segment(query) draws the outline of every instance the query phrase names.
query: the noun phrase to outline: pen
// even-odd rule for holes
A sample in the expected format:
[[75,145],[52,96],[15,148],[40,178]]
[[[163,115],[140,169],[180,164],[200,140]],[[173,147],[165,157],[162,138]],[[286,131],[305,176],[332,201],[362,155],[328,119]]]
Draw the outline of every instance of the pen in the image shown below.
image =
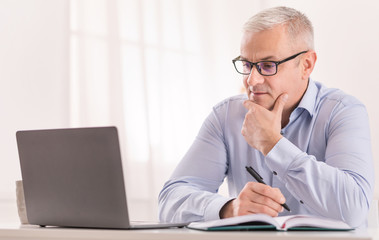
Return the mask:
[[[260,183],[267,185],[263,180],[263,178],[250,166],[246,166],[246,170]],[[282,203],[284,204],[280,204],[288,211],[290,211],[290,210],[286,203]]]

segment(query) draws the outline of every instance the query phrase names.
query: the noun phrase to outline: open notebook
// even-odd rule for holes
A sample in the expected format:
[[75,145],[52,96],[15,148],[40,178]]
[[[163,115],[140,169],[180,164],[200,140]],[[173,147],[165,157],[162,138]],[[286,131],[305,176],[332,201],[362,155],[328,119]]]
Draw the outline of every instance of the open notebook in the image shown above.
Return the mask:
[[[77,227],[135,229],[179,227],[185,226],[185,223],[177,223],[141,224],[135,225],[129,221],[128,209],[124,183],[123,169],[119,145],[118,133],[116,127],[99,127],[97,128],[80,128],[20,131],[16,133],[20,161],[23,181],[26,209],[29,223],[44,226],[49,225],[54,226]],[[139,184],[137,181],[132,184]]]
[[190,223],[187,227],[192,229],[210,231],[222,231],[255,230],[277,230],[281,231],[294,230],[313,230],[342,231],[353,230],[350,226],[343,222],[326,218],[323,218],[305,215],[295,215],[276,217],[271,217],[265,214],[254,214],[250,215],[247,215],[224,219],[204,222],[196,222]]

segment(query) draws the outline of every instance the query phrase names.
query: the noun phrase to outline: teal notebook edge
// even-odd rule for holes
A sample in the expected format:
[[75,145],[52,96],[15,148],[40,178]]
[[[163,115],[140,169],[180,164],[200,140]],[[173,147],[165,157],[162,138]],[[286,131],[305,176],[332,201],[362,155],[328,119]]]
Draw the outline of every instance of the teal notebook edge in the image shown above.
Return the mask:
[[234,226],[222,226],[218,227],[202,228],[196,228],[188,227],[187,225],[187,228],[196,230],[209,231],[244,231],[263,230],[271,230],[275,231],[277,230],[275,226],[271,225],[236,225]]
[[286,230],[287,231],[350,231],[354,230],[354,228],[338,229],[332,228],[328,228],[312,227],[293,227]]

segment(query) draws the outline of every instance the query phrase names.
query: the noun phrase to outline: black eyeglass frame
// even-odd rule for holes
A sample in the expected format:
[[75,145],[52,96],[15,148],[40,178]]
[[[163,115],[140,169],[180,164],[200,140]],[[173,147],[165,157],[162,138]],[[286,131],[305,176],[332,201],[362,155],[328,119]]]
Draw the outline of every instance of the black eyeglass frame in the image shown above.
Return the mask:
[[[301,54],[308,52],[308,50],[306,50],[293,55],[287,58],[280,61],[267,61],[251,62],[246,60],[238,59],[241,57],[239,56],[232,60],[234,66],[237,72],[243,75],[250,75],[253,68],[255,66],[260,74],[263,76],[272,76],[276,74],[278,69],[278,65],[282,64],[282,63],[286,62],[295,58]],[[271,74],[262,74],[260,67],[257,65],[261,63],[274,63],[275,65],[275,73]],[[247,62],[252,65],[251,69],[249,73],[243,73],[239,71],[238,70],[236,64],[234,64],[238,61],[245,62]]]

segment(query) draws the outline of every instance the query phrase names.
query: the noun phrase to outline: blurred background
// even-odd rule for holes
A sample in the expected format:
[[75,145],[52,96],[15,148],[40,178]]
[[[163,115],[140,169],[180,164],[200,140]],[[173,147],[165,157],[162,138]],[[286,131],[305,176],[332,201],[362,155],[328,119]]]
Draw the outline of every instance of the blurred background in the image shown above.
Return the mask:
[[[157,197],[162,186],[193,141],[203,121],[216,103],[230,96],[243,92],[241,77],[235,72],[231,60],[239,54],[242,24],[252,15],[265,8],[281,5],[293,7],[305,13],[314,24],[316,49],[318,60],[311,78],[330,87],[337,87],[361,100],[368,109],[371,127],[373,154],[378,177],[379,137],[379,114],[377,95],[379,91],[378,57],[379,53],[379,2],[374,0],[322,0],[316,1],[284,0],[0,0],[0,221],[17,221],[15,182],[21,178],[15,135],[16,130],[117,125],[119,130],[129,206],[132,220],[157,220]],[[379,199],[379,192],[376,186],[375,199]],[[220,193],[227,194],[227,189],[223,186]]]

